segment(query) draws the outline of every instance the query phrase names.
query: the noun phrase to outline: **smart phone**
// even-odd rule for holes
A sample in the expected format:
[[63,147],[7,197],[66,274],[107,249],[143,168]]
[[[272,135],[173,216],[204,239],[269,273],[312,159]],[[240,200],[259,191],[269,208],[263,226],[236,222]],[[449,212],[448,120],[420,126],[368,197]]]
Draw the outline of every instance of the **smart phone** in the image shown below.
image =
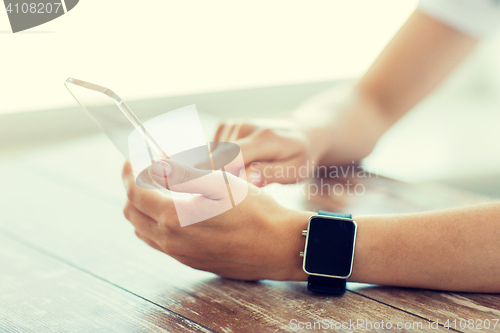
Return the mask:
[[123,100],[114,92],[110,89],[89,82],[69,77],[64,84],[68,90],[92,120],[96,122],[99,127],[120,151],[126,159],[130,161],[128,145],[128,139],[131,133],[135,130],[141,135],[144,140],[149,155],[152,163],[156,159],[168,159],[169,157],[146,129],[146,128]]

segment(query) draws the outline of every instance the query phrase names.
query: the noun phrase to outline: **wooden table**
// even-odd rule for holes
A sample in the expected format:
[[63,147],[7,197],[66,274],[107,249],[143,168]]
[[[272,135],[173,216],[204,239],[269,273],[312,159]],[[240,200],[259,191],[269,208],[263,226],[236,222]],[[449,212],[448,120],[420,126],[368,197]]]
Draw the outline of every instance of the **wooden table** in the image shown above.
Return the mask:
[[[456,293],[397,288],[350,283],[344,297],[312,296],[306,289],[305,283],[264,281],[258,282],[242,282],[223,279],[209,273],[193,270],[150,248],[135,237],[132,227],[121,214],[125,196],[120,176],[123,159],[104,137],[94,135],[82,139],[56,145],[4,159],[0,163],[0,332],[137,332],[141,331],[240,332],[307,331],[295,328],[299,325],[345,322],[344,331],[354,331],[348,324],[350,320],[374,326],[391,323],[395,330],[398,324],[407,325],[406,331],[445,331],[444,325],[448,319],[454,331],[477,331],[459,327],[462,319],[490,320],[490,331],[500,315],[500,295]],[[438,185],[411,185],[380,177],[349,180],[364,185],[364,195],[311,196],[290,194],[306,183],[288,186],[272,185],[267,190],[277,193],[278,200],[288,206],[365,214],[421,211],[483,202],[487,199]],[[500,322],[494,330],[500,331]]]

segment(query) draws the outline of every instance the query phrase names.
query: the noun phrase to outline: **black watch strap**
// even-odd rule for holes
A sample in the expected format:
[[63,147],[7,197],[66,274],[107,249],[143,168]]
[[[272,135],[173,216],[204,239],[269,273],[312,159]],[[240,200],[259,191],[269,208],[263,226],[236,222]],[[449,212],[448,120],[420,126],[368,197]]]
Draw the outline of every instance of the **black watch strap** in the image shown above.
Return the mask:
[[[328,277],[309,275],[308,280],[308,290],[313,292],[335,294],[341,294],[345,293],[346,289],[346,279],[341,279]],[[352,219],[352,214],[346,214],[338,213],[323,211],[319,211],[318,215],[335,217]]]
[[308,280],[308,290],[314,292],[320,293],[339,294],[343,294],[346,289],[346,280],[344,279],[333,278],[320,276],[309,275]]

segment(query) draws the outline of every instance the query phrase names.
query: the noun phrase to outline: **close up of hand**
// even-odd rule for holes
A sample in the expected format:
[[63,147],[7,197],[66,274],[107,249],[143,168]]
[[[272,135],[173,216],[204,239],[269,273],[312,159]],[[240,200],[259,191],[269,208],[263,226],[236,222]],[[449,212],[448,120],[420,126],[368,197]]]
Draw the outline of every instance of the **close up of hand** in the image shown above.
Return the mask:
[[[308,177],[309,173],[307,162],[310,157],[310,142],[305,134],[293,124],[283,126],[284,122],[279,122],[280,126],[276,126],[270,121],[259,124],[252,122],[227,120],[218,126],[213,142],[234,142],[241,148],[245,164],[247,179],[254,185],[259,187],[275,182],[285,184],[293,183],[302,178]],[[216,146],[212,154],[216,156],[218,151]]]
[[159,167],[157,163],[141,174],[143,178],[153,177],[150,181],[186,194],[181,200],[174,203],[171,192],[166,190],[148,189],[137,186],[128,161],[124,166],[122,175],[128,198],[124,211],[126,218],[134,225],[137,236],[152,247],[193,268],[215,273],[223,277],[246,280],[270,279],[277,280],[303,280],[307,277],[301,268],[302,261],[298,254],[304,249],[304,241],[301,232],[307,225],[308,218],[312,213],[289,210],[280,205],[271,197],[263,193],[256,187],[235,176],[227,173],[229,183],[248,187],[248,196],[240,203],[223,213],[197,223],[181,227],[176,209],[182,205],[198,212],[201,207],[214,207],[220,204],[226,187],[211,181],[222,177],[221,171],[216,171],[207,176],[197,177],[197,171],[170,160]]

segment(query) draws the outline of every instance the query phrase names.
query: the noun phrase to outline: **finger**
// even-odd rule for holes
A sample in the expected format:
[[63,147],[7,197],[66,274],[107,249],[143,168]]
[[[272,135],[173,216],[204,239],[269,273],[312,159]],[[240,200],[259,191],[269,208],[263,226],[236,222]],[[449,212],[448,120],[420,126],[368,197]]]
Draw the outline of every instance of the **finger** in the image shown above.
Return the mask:
[[246,166],[254,162],[258,162],[271,161],[276,159],[280,151],[286,148],[282,146],[271,140],[266,141],[260,139],[254,135],[251,135],[235,142],[239,146],[243,156],[244,161]]
[[248,123],[243,123],[238,127],[237,132],[233,140],[238,140],[248,136],[259,129],[260,128],[256,125]]
[[225,123],[220,123],[218,127],[214,136],[213,141],[214,142],[219,142],[220,140],[221,135],[226,125]]
[[246,168],[247,181],[259,187],[272,183],[290,184],[295,182],[299,179],[308,177],[310,172],[303,156],[298,156],[285,161],[257,163],[252,164]]
[[156,162],[149,168],[151,178],[160,185],[165,184],[170,191],[197,194],[201,194],[208,198],[216,200],[227,198],[227,187],[222,171],[210,171],[191,168],[172,160]]
[[[241,139],[250,135],[258,129],[259,127],[253,124],[248,123],[244,122],[233,123],[229,122],[230,123],[219,125],[216,134],[214,138],[214,142],[233,142],[237,140]],[[216,145],[212,147],[212,151],[216,149]]]
[[218,127],[216,132],[214,136],[213,142],[210,149],[215,150],[217,147],[218,143],[219,141],[220,143],[222,134],[226,126],[226,124],[225,123],[221,123]]
[[212,172],[212,170],[204,170],[190,167],[173,160],[157,160],[147,169],[152,180],[164,188],[169,190],[173,190],[172,187],[178,184],[190,181],[204,176]]
[[210,150],[214,151],[218,146],[218,142],[230,142],[231,138],[235,136],[236,130],[240,125],[235,122],[236,121],[230,120],[228,120],[224,123],[219,125],[219,126],[214,137],[213,143]]
[[220,137],[218,141],[221,142],[228,142],[229,139],[233,131],[236,124],[237,123],[233,120],[227,120],[223,130],[222,131]]
[[249,136],[235,142],[235,143],[239,145],[243,154],[243,157],[247,166],[254,162],[265,162],[286,161],[299,155],[304,155],[307,149],[307,145],[304,138],[296,137],[288,131],[280,129],[264,128],[253,133]]
[[[122,176],[125,187],[127,191],[127,196],[132,205],[141,212],[155,220],[164,222],[167,220],[177,219],[174,205],[172,199],[158,190],[146,189],[139,186],[135,182],[130,163],[126,162],[124,166]],[[148,173],[148,169],[145,169],[141,175],[146,174],[144,178],[149,177]]]
[[130,201],[127,201],[124,210],[124,215],[140,233],[153,240],[154,240],[158,237],[159,233],[158,223],[154,220],[148,216],[144,214],[134,207]]
[[233,125],[229,134],[229,136],[225,142],[233,142],[239,138],[240,136],[240,132],[242,125],[241,123],[237,123]]
[[136,236],[146,243],[146,244],[155,249],[161,252],[164,252],[160,247],[159,245],[136,229],[135,232]]
[[221,170],[229,172],[234,175],[238,176],[239,172],[245,167],[240,147],[236,143],[228,142],[221,142],[218,147],[211,155],[211,159],[213,170]]

